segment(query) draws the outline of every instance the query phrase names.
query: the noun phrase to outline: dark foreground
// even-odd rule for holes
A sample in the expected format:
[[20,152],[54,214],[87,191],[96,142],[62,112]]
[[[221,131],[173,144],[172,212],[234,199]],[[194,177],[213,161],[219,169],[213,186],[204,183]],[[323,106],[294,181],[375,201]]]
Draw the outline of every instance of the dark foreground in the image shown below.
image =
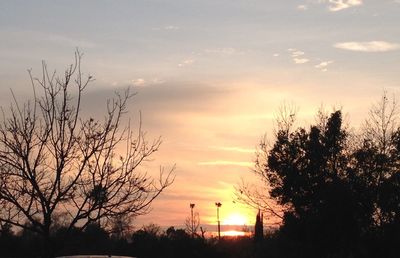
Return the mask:
[[[204,257],[211,258],[216,257],[220,258],[229,257],[246,258],[269,257],[273,258],[310,257],[350,257],[397,257],[400,252],[399,239],[395,236],[386,239],[374,237],[368,238],[356,244],[357,248],[346,251],[333,245],[329,246],[326,241],[331,237],[321,238],[319,242],[305,244],[304,239],[297,239],[288,236],[282,230],[256,241],[251,237],[230,237],[222,238],[219,242],[216,238],[206,239],[189,235],[184,230],[171,228],[163,232],[158,227],[149,227],[121,236],[110,234],[95,225],[91,225],[83,232],[76,231],[73,236],[63,239],[61,230],[55,233],[52,239],[53,256],[61,256],[83,254],[93,254],[131,256],[142,258],[156,258]],[[24,232],[18,234],[2,231],[0,238],[0,257],[43,257],[43,244],[40,238],[32,233]]]

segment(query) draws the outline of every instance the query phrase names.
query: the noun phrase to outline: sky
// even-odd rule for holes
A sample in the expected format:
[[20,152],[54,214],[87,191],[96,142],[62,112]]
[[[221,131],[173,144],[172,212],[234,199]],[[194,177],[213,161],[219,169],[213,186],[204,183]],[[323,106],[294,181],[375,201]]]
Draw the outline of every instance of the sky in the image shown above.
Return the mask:
[[136,122],[140,110],[143,117],[143,127],[148,133],[148,138],[162,136],[163,144],[151,163],[142,168],[151,172],[161,165],[168,167],[176,164],[174,184],[155,202],[150,213],[135,220],[137,226],[153,222],[163,226],[182,225],[190,212],[189,203],[195,203],[203,224],[216,224],[215,202],[221,202],[221,222],[242,221],[247,224],[254,224],[256,211],[234,202],[234,187],[243,179],[251,182],[255,180],[251,172],[255,149],[265,133],[272,140],[275,113],[282,103],[293,103],[299,108],[298,119],[302,124],[312,123],[316,112],[322,105],[329,110],[333,107],[342,107],[350,124],[357,128],[366,117],[368,109],[384,90],[397,95],[400,85],[400,0],[296,0],[279,1],[263,0],[51,0],[43,1],[1,0],[0,5],[0,106],[9,106],[11,88],[20,99],[31,95],[31,88],[27,68],[39,77],[41,70],[41,61],[45,59],[49,68],[61,72],[73,61],[73,55],[76,48],[84,53],[82,64],[84,73],[93,75],[96,80],[88,88],[84,98],[85,113],[101,116],[103,111],[99,107],[113,92],[130,86],[137,95],[132,99],[128,116]]

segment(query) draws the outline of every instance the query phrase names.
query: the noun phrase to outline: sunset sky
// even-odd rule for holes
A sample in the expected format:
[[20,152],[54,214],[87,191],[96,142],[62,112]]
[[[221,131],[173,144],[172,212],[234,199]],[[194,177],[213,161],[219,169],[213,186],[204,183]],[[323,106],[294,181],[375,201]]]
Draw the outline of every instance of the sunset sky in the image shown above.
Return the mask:
[[333,106],[342,107],[352,125],[357,128],[366,116],[368,108],[384,90],[397,94],[400,87],[400,0],[296,0],[279,1],[263,0],[98,0],[41,1],[1,0],[0,5],[0,106],[9,106],[11,88],[21,99],[32,93],[27,70],[32,67],[34,75],[40,75],[41,60],[46,60],[49,67],[60,72],[73,61],[73,54],[77,46],[84,54],[83,70],[97,78],[87,90],[84,101],[85,113],[102,117],[101,103],[115,91],[131,86],[137,94],[132,101],[129,116],[136,122],[140,109],[143,116],[143,125],[150,138],[162,135],[163,143],[153,162],[145,168],[151,171],[159,165],[177,166],[175,183],[155,202],[151,213],[137,219],[136,225],[152,222],[165,226],[182,224],[190,212],[189,203],[195,203],[203,224],[216,224],[216,210],[214,202],[221,201],[221,222],[226,223],[234,221],[253,225],[256,212],[233,202],[234,188],[242,179],[253,181],[251,170],[255,149],[264,133],[271,139],[275,112],[281,103],[289,102],[299,106],[299,124],[314,122],[313,115],[322,104],[330,111]]

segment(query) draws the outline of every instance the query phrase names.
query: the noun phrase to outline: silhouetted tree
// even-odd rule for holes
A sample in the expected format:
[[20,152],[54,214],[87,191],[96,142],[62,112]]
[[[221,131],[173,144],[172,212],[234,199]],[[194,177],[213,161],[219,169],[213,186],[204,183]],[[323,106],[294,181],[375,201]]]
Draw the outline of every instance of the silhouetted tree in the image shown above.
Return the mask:
[[263,219],[263,215],[261,211],[259,210],[257,214],[256,219],[254,231],[254,240],[257,242],[259,242],[263,240],[264,234]]
[[346,257],[350,256],[371,257],[393,257],[399,250],[393,239],[399,239],[400,235],[400,170],[400,134],[396,102],[388,99],[385,93],[379,103],[373,107],[363,129],[360,134],[352,134],[343,126],[341,110],[337,110],[329,115],[319,112],[317,123],[309,128],[300,128],[293,130],[291,116],[282,123],[276,132],[274,144],[266,145],[264,140],[261,144],[261,154],[257,155],[256,172],[261,178],[267,193],[259,194],[242,186],[240,194],[244,194],[245,202],[255,204],[264,197],[263,204],[270,204],[272,198],[282,209],[282,213],[276,212],[275,205],[267,206],[267,210],[278,216],[282,215],[282,224],[276,236],[289,247],[281,251],[283,257]]
[[121,239],[125,238],[131,233],[132,227],[132,218],[126,214],[121,214],[121,215],[114,217],[110,222],[110,231],[111,235],[117,239]]
[[[68,214],[68,223],[67,232],[76,227],[83,229],[90,224],[122,215],[137,215],[146,213],[153,200],[167,187],[172,183],[171,171],[164,173],[161,168],[160,177],[156,180],[139,171],[139,166],[158,150],[161,143],[160,138],[148,143],[140,125],[137,131],[122,124],[122,119],[127,110],[127,104],[132,95],[127,89],[123,94],[117,93],[114,99],[108,100],[106,106],[106,113],[103,120],[82,117],[81,110],[84,90],[93,80],[92,76],[85,77],[81,71],[81,53],[75,52],[75,63],[68,68],[62,77],[48,71],[47,66],[43,62],[43,74],[39,80],[30,75],[34,94],[32,101],[22,104],[15,100],[8,113],[3,113],[0,129],[0,222],[31,231],[43,236],[46,244],[50,245],[50,234],[53,223],[53,214],[59,212]],[[124,149],[125,153],[118,153]]]
[[299,235],[304,247],[303,251],[309,256],[308,250],[318,256],[322,256],[330,253],[339,254],[347,251],[358,240],[357,213],[361,211],[356,207],[357,203],[347,179],[347,167],[349,158],[346,152],[347,133],[342,127],[342,117],[340,111],[334,111],[325,122],[311,127],[309,131],[301,128],[291,133],[284,130],[278,132],[277,139],[268,156],[268,168],[265,172],[271,187],[270,195],[277,200],[279,204],[289,207],[284,213],[284,227],[289,231],[296,230],[289,235]]

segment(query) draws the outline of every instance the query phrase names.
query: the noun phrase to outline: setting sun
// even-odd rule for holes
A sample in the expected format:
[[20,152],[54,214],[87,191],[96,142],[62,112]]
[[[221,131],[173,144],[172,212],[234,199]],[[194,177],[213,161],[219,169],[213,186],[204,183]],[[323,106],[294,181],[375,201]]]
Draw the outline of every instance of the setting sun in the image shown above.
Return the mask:
[[226,231],[222,232],[222,236],[231,237],[237,237],[249,235],[249,233],[243,231],[229,230],[231,231]]

